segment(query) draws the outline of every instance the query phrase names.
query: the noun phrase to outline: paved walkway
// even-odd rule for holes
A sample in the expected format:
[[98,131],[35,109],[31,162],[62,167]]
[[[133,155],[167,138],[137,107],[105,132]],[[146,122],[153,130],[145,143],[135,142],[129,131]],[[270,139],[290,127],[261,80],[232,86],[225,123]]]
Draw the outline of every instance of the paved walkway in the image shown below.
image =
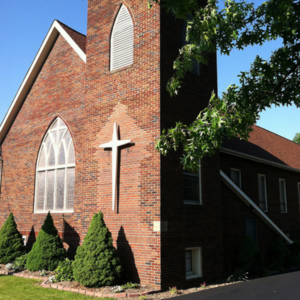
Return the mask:
[[177,297],[175,298],[179,300],[223,300],[270,300],[300,300],[300,271],[277,275],[253,280],[217,288],[210,289]]

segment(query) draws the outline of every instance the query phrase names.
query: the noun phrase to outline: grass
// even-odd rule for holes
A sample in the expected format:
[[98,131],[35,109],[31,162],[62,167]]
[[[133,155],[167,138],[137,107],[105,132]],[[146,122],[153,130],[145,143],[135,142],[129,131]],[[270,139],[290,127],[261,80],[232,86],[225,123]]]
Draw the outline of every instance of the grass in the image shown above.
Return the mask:
[[96,298],[89,296],[83,296],[85,295],[70,292],[53,289],[44,288],[40,286],[41,281],[33,279],[26,279],[17,277],[9,276],[4,276],[0,275],[0,299],[7,300],[5,299],[22,300],[30,300],[34,299],[51,300],[55,299],[74,300],[78,300],[85,299],[83,300],[100,299],[104,299],[108,300],[114,298]]

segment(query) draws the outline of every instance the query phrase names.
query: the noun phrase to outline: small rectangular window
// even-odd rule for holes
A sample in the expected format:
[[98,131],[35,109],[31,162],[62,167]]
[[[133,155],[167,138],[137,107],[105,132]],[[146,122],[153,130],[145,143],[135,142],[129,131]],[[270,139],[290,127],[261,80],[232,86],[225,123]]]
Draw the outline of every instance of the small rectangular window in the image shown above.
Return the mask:
[[184,203],[187,204],[201,204],[201,169],[199,166],[199,170],[198,173],[190,173],[184,172],[183,176],[184,178]]
[[231,168],[231,179],[237,186],[241,188],[242,187],[241,178],[241,171],[238,169]]
[[202,248],[199,247],[195,248],[189,248],[185,249],[185,255],[186,275],[186,279],[190,279],[195,278],[202,277],[202,258],[201,249]]
[[279,186],[280,202],[280,212],[283,213],[287,213],[287,204],[286,189],[285,180],[283,179],[279,179]]
[[258,174],[258,182],[259,200],[259,207],[265,212],[269,211],[268,210],[267,195],[266,176],[262,174]]
[[298,194],[298,198],[299,212],[300,214],[300,182],[297,183]]

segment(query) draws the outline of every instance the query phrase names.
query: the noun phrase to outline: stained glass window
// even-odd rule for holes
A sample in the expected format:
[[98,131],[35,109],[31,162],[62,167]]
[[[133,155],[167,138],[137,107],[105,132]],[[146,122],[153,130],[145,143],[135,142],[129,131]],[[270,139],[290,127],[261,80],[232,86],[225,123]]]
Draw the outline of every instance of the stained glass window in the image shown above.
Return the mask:
[[41,145],[37,164],[36,177],[35,208],[35,212],[40,213],[51,211],[52,212],[73,212],[74,200],[75,174],[75,155],[74,146],[70,132],[64,122],[59,118],[57,118],[50,127]]

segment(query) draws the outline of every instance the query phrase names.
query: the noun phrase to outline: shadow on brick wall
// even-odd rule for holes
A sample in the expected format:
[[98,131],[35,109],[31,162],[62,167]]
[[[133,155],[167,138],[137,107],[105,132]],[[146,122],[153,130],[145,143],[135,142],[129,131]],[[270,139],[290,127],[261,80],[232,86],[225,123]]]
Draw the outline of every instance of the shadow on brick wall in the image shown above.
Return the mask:
[[74,228],[75,227],[70,226],[70,224],[64,220],[63,221],[63,239],[62,237],[63,242],[67,244],[68,245],[67,254],[68,258],[73,260],[76,253],[77,247],[79,246],[80,242],[80,237],[79,235]]
[[26,245],[26,252],[28,253],[31,249],[36,240],[36,237],[34,228],[32,225],[28,239]]
[[116,241],[118,253],[121,259],[122,265],[124,269],[125,280],[128,282],[140,283],[140,280],[138,272],[136,266],[133,252],[126,237],[126,235],[123,226],[121,226],[118,235],[117,241]]

